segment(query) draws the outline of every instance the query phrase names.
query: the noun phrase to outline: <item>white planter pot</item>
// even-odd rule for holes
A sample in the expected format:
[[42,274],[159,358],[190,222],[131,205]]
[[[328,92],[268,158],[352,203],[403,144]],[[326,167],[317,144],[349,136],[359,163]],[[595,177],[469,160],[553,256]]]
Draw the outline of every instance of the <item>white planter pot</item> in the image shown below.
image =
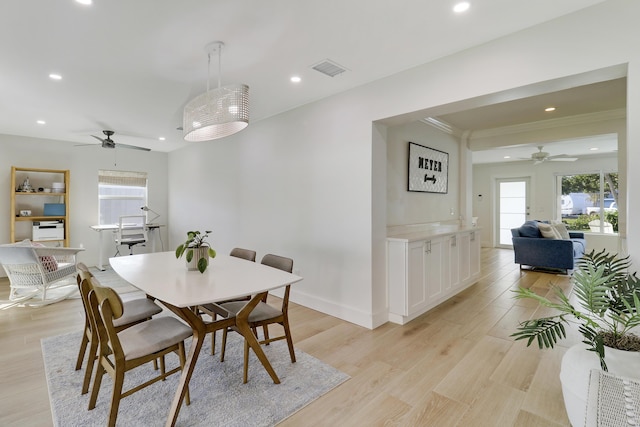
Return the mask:
[[[560,377],[565,405],[569,421],[573,427],[581,427],[585,425],[586,412],[589,384],[590,370],[595,369],[601,369],[599,359],[596,353],[587,350],[587,346],[581,343],[573,346],[566,352],[562,359]],[[629,352],[606,347],[605,352],[605,359],[609,373],[631,378],[638,378],[640,374],[640,352]]]
[[197,265],[199,259],[204,257],[207,261],[207,265],[209,264],[209,260],[208,251],[209,247],[204,246],[197,248],[192,248],[193,252],[193,258],[188,262],[186,264],[188,270],[198,270]]

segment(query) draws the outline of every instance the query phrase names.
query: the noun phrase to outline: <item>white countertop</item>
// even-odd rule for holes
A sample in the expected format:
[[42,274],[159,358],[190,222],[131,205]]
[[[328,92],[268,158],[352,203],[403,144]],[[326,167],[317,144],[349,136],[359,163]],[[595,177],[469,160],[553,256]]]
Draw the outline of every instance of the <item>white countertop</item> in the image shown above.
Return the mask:
[[411,231],[407,230],[402,232],[387,236],[387,240],[410,242],[415,241],[426,240],[443,236],[452,235],[465,232],[481,230],[481,227],[461,226],[443,225],[441,226],[437,226],[430,228]]

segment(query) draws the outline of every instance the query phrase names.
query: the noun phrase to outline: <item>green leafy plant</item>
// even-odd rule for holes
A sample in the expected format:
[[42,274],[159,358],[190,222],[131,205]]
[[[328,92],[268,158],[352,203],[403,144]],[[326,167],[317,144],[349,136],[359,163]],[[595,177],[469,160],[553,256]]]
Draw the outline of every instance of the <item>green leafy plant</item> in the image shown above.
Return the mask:
[[177,259],[185,255],[186,261],[191,262],[196,252],[194,249],[204,247],[208,248],[206,252],[206,256],[201,256],[197,262],[197,268],[200,273],[204,273],[208,265],[208,258],[215,258],[216,252],[209,244],[206,239],[211,231],[207,231],[203,234],[199,231],[187,231],[187,240],[176,248],[175,253]]
[[569,298],[559,286],[550,285],[557,300],[553,301],[528,289],[520,288],[514,291],[516,299],[533,299],[543,306],[557,310],[558,314],[552,316],[528,320],[519,324],[517,332],[511,335],[517,340],[527,339],[527,347],[535,340],[540,348],[552,348],[561,339],[566,338],[565,324],[578,323],[578,329],[589,349],[598,355],[602,369],[606,371],[605,354],[605,346],[628,351],[640,351],[640,338],[629,331],[640,324],[640,282],[635,273],[627,273],[630,264],[629,257],[619,258],[604,251],[596,253],[592,251],[585,255],[577,264],[577,268],[572,278],[574,295],[579,305],[578,309],[572,305]]

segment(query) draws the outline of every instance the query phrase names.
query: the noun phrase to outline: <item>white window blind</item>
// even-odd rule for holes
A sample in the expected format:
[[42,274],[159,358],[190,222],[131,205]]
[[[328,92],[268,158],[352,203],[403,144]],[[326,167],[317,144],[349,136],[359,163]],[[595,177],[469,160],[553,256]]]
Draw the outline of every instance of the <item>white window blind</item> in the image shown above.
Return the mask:
[[108,224],[118,224],[120,216],[131,215],[138,215],[142,213],[141,208],[147,204],[147,172],[128,171],[98,170],[99,224],[103,225]]
[[147,187],[147,172],[124,171],[104,170],[99,170],[99,184],[106,184],[120,186]]

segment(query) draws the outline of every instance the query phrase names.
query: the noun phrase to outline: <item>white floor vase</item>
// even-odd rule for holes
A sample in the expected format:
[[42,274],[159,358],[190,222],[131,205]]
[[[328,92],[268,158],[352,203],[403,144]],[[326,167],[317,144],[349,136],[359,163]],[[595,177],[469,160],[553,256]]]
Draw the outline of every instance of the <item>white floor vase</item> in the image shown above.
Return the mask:
[[[588,395],[590,371],[594,369],[601,369],[597,354],[588,350],[585,344],[580,343],[569,348],[563,357],[561,365],[560,377],[565,405],[569,421],[573,427],[581,427],[585,425],[586,409]],[[640,352],[629,352],[606,347],[605,352],[605,359],[609,372],[613,374],[631,378],[640,378]]]

